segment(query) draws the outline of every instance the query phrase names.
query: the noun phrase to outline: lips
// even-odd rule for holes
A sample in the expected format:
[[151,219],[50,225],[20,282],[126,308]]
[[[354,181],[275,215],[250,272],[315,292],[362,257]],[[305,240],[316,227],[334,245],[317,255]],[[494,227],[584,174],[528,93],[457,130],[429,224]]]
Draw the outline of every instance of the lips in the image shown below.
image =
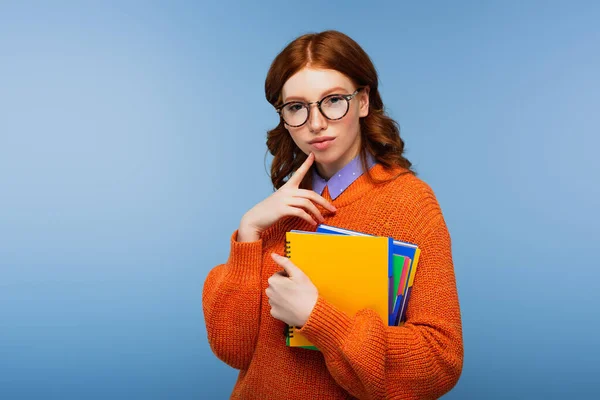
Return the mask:
[[311,144],[311,146],[315,149],[319,151],[321,151],[325,150],[330,147],[335,138],[326,139],[324,140],[320,138],[320,140],[313,140]]
[[309,144],[314,144],[323,142],[328,141],[330,141],[334,139],[334,137],[322,137],[320,138],[316,138],[310,141]]

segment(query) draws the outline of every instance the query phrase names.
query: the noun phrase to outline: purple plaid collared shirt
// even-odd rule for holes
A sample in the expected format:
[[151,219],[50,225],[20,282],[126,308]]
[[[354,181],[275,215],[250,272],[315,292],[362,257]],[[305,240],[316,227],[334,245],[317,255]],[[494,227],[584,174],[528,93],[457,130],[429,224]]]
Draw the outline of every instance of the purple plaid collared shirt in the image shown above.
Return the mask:
[[[316,168],[313,168],[313,190],[321,196],[326,186],[333,201],[342,193],[358,178],[365,172],[360,161],[360,155],[358,155],[339,171],[328,180],[323,179],[316,171]],[[369,154],[367,154],[367,162],[369,170],[376,162],[375,159]]]

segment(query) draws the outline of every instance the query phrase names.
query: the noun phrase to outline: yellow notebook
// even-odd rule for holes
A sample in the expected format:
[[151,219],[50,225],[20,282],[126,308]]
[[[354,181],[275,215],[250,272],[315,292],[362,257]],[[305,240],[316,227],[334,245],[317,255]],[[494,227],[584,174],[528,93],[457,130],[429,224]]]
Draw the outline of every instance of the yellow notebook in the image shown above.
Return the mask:
[[[369,308],[377,312],[384,322],[388,322],[388,296],[389,272],[393,251],[393,239],[386,237],[333,235],[310,232],[291,231],[286,233],[286,256],[308,276],[319,291],[319,295],[342,311],[351,316],[363,308]],[[317,349],[314,345],[293,327],[288,328],[287,346]]]

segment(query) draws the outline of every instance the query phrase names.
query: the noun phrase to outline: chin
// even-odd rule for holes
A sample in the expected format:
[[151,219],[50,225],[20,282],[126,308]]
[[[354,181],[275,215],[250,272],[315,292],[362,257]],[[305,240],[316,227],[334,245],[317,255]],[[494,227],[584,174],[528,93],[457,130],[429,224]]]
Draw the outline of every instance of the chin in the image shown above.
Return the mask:
[[321,164],[330,164],[334,162],[338,159],[338,156],[332,152],[325,152],[319,153],[315,152],[315,161]]

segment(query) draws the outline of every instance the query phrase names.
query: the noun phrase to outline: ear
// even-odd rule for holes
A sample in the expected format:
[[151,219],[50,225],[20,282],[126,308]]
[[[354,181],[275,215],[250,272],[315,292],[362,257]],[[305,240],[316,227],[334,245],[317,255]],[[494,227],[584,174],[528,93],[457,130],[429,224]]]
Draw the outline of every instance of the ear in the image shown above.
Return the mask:
[[369,98],[370,90],[369,86],[366,86],[359,94],[359,117],[364,117],[368,116],[369,110]]

